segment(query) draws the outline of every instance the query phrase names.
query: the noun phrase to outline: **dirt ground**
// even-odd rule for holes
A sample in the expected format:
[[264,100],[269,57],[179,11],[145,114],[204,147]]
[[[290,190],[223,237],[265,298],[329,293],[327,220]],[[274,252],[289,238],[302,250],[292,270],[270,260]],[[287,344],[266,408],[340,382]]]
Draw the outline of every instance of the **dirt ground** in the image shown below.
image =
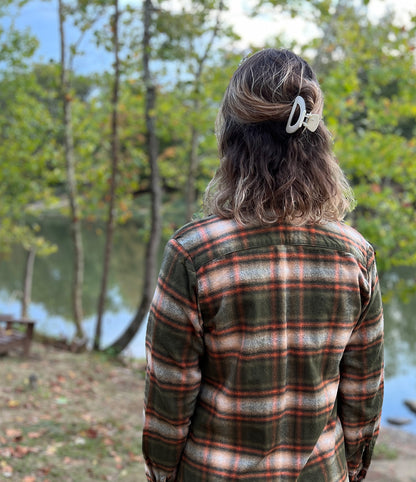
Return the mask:
[[[0,480],[27,482],[70,481],[114,481],[145,482],[143,460],[140,446],[144,381],[144,362],[128,360],[116,362],[101,355],[86,353],[77,355],[35,342],[28,360],[23,358],[16,352],[0,358],[0,378],[2,382],[0,397]],[[377,451],[366,480],[373,482],[416,482],[416,437],[400,430],[383,427],[377,446]]]
[[376,446],[375,454],[365,481],[374,482],[416,482],[416,436],[396,428],[386,427],[382,427],[380,433]]
[[29,358],[25,360],[16,353],[0,358],[0,377],[2,384],[0,395],[0,480],[31,482],[44,481],[118,481],[145,482],[143,459],[141,454],[142,404],[144,385],[144,362],[117,363],[102,356],[87,354],[73,354],[34,342]]

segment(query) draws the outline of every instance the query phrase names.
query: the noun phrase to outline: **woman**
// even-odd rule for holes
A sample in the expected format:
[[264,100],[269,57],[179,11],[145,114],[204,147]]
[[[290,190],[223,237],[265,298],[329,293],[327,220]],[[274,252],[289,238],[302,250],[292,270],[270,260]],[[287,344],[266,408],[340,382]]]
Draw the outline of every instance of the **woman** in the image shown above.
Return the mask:
[[218,117],[217,133],[221,165],[207,189],[205,200],[206,217],[182,227],[168,243],[150,313],[147,336],[147,367],[143,445],[148,480],[208,481],[243,480],[250,481],[355,482],[365,479],[379,427],[383,387],[383,327],[382,306],[374,253],[370,244],[357,232],[341,221],[353,203],[349,187],[331,151],[331,138],[322,120],[323,96],[316,78],[308,63],[288,50],[265,49],[251,56],[237,68],[226,91]]

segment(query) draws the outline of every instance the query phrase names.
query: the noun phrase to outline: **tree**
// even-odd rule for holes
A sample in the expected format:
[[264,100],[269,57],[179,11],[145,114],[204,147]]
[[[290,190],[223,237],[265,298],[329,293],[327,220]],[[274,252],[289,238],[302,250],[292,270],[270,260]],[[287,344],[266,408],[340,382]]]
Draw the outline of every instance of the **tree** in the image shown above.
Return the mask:
[[119,106],[120,72],[119,43],[119,5],[118,0],[114,0],[114,14],[112,20],[113,43],[114,49],[114,72],[112,102],[111,135],[111,173],[107,223],[106,230],[106,239],[104,256],[103,271],[98,306],[98,310],[93,349],[100,350],[100,345],[102,326],[102,320],[104,312],[110,261],[115,223],[115,207],[117,182],[119,159],[119,146],[120,142],[119,135]]
[[300,14],[319,29],[319,34],[306,44],[294,43],[293,48],[309,60],[317,73],[325,95],[324,119],[334,135],[334,150],[351,183],[357,199],[357,207],[348,219],[377,249],[379,271],[383,273],[396,266],[416,265],[416,220],[414,216],[416,201],[413,179],[415,175],[415,117],[414,106],[416,98],[414,40],[416,31],[414,17],[406,27],[396,23],[393,12],[387,11],[384,17],[377,19],[369,17],[367,0],[352,2],[345,0],[282,1],[272,0],[260,3],[290,7],[293,13]]
[[172,64],[177,64],[177,81],[175,87],[175,93],[183,103],[185,107],[184,125],[189,129],[189,134],[187,152],[187,172],[185,189],[186,205],[186,219],[190,220],[195,210],[196,192],[196,179],[199,162],[199,152],[200,136],[206,126],[203,120],[202,106],[208,106],[204,99],[205,94],[203,76],[211,61],[211,66],[215,57],[214,48],[218,48],[220,39],[224,37],[234,38],[231,32],[224,30],[221,20],[221,16],[225,8],[223,0],[209,2],[194,0],[183,5],[181,10],[176,11],[168,10],[162,10],[158,17],[158,26],[162,39],[158,51],[158,57]]
[[115,353],[119,353],[126,348],[140,327],[148,311],[153,293],[156,273],[157,256],[161,237],[161,206],[162,196],[158,164],[158,150],[155,121],[156,90],[150,68],[150,58],[152,34],[151,28],[152,22],[153,6],[151,0],[144,0],[143,7],[143,44],[142,48],[143,56],[143,81],[145,88],[145,96],[146,142],[148,159],[151,171],[151,228],[146,251],[144,283],[141,302],[133,319],[125,331],[108,349]]
[[58,7],[60,42],[61,87],[61,98],[63,109],[64,152],[66,165],[68,195],[71,212],[71,223],[74,251],[73,282],[72,289],[72,293],[74,316],[74,320],[76,331],[76,337],[81,340],[84,339],[84,332],[82,326],[83,317],[82,298],[82,290],[84,270],[84,255],[82,238],[81,215],[78,202],[78,192],[75,169],[75,158],[72,125],[71,95],[69,72],[66,58],[67,52],[66,40],[64,27],[65,21],[65,16],[63,0],[58,0]]
[[415,154],[415,128],[416,114],[414,110],[416,95],[414,40],[416,29],[414,21],[407,27],[397,25],[390,11],[381,19],[374,21],[362,13],[363,5],[358,10],[351,5],[344,4],[337,17],[325,18],[331,25],[331,34],[317,41],[317,52],[325,51],[325,56],[315,57],[319,66],[319,74],[326,97],[325,119],[335,137],[335,151],[354,188],[357,200],[357,207],[350,220],[374,245],[378,254],[380,271],[384,272],[395,266],[408,266],[416,264],[416,220],[414,214],[416,206],[416,195],[413,181],[416,175]]
[[[187,3],[189,11],[183,6],[178,11],[162,9],[164,2],[159,2],[159,8],[153,7],[151,3],[144,2],[143,41],[143,84],[145,89],[146,149],[148,161],[143,167],[147,178],[146,170],[150,165],[150,181],[146,181],[143,189],[151,189],[151,223],[146,253],[144,287],[140,304],[134,318],[125,332],[109,348],[118,353],[126,347],[140,327],[148,312],[154,289],[160,239],[161,220],[160,215],[162,199],[160,185],[161,181],[169,194],[183,191],[188,187],[189,200],[192,212],[195,198],[197,168],[200,156],[199,149],[201,138],[207,148],[207,137],[215,142],[213,129],[215,116],[229,71],[230,56],[226,56],[220,68],[216,66],[213,48],[216,41],[221,45],[220,39],[234,37],[231,31],[221,30],[220,15],[224,7],[223,2],[207,2],[198,0]],[[151,63],[160,65],[157,76],[150,69]],[[210,171],[208,178],[212,177],[211,165],[207,162]],[[172,77],[172,72],[176,72],[176,83]],[[215,11],[214,22],[210,21]],[[216,147],[214,155],[217,164]],[[208,64],[211,70],[208,74]]]
[[[27,182],[23,187],[21,195],[15,200],[14,196],[18,182],[16,162],[17,156],[13,158],[10,154],[14,147],[18,147],[16,132],[23,127],[20,121],[21,110],[25,107],[19,101],[24,94],[23,89],[16,88],[10,80],[25,72],[27,62],[33,55],[38,45],[36,39],[27,32],[20,32],[15,28],[14,19],[11,15],[10,8],[13,0],[4,0],[0,6],[0,17],[3,21],[0,25],[0,80],[2,88],[0,92],[0,106],[2,114],[0,121],[0,134],[3,141],[0,147],[0,151],[3,155],[0,165],[0,176],[2,180],[0,187],[0,195],[2,195],[2,202],[0,208],[0,231],[1,249],[3,253],[9,249],[10,245],[33,234],[29,228],[22,227],[22,209],[23,205],[18,202],[24,199],[27,203]],[[16,112],[13,116],[10,107],[10,98],[14,97],[15,89],[20,95],[16,96]],[[8,25],[4,20],[10,18]],[[17,87],[22,87],[20,82]]]
[[[54,251],[55,247],[38,234],[38,225],[28,221],[28,209],[40,200],[49,201],[45,179],[39,175],[50,151],[44,144],[44,135],[48,130],[48,117],[46,112],[36,104],[33,94],[39,89],[34,77],[28,73],[27,63],[36,50],[38,42],[28,31],[20,32],[15,27],[14,17],[8,9],[14,4],[10,1],[3,1],[0,7],[0,17],[7,17],[9,21],[0,25],[0,88],[0,106],[2,114],[0,121],[0,177],[2,181],[0,185],[0,193],[2,200],[0,208],[0,255],[6,256],[13,245],[22,245],[27,253],[21,304],[21,317],[27,317],[31,296],[33,269],[36,253],[42,256],[47,255]],[[26,2],[19,2],[21,6]],[[12,98],[13,104],[9,103]]]

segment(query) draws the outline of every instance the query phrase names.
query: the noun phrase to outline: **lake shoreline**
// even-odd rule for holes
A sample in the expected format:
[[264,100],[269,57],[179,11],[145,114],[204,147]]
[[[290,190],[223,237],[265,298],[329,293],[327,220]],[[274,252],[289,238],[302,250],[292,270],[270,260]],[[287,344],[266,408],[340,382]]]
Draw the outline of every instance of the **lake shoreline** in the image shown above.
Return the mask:
[[416,473],[416,435],[399,428],[383,425],[381,425],[380,434],[376,444],[374,456],[369,469],[368,474],[365,480],[368,482],[414,482],[414,476]]

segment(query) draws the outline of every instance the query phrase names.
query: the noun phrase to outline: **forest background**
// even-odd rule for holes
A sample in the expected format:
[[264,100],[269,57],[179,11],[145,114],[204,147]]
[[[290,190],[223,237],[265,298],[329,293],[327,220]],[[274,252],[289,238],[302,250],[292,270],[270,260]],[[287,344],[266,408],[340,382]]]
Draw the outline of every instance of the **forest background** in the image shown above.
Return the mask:
[[[214,126],[219,103],[232,72],[248,53],[264,47],[288,47],[308,59],[317,73],[325,95],[324,119],[334,138],[334,150],[354,190],[358,206],[346,220],[364,234],[376,248],[381,276],[396,266],[416,266],[416,121],[416,88],[415,55],[416,9],[400,19],[386,1],[380,15],[372,15],[372,2],[361,0],[257,0],[248,4],[246,18],[276,18],[276,34],[260,44],[246,41],[231,15],[229,2],[218,0],[179,1],[147,0],[129,3],[120,0],[52,1],[56,8],[55,23],[49,26],[57,31],[56,58],[44,60],[37,55],[39,40],[30,29],[18,29],[19,13],[31,0],[0,0],[0,259],[6,259],[17,245],[26,252],[26,266],[21,288],[22,317],[28,315],[36,257],[50,256],[57,249],[43,228],[43,221],[52,216],[67,218],[71,226],[72,292],[68,292],[71,302],[76,341],[85,342],[83,297],[85,258],[83,231],[90,225],[101,225],[105,243],[100,264],[100,292],[97,300],[95,333],[91,344],[97,350],[102,349],[102,324],[108,296],[108,280],[115,234],[122,225],[136,228],[147,247],[143,257],[144,272],[137,295],[137,311],[123,333],[106,349],[116,354],[126,349],[145,319],[154,287],[163,243],[175,229],[200,212],[203,192],[218,164]],[[405,295],[415,291],[416,279],[396,279],[390,288]],[[76,67],[79,60],[90,67],[86,73]],[[285,34],[279,23],[292,26]]]

